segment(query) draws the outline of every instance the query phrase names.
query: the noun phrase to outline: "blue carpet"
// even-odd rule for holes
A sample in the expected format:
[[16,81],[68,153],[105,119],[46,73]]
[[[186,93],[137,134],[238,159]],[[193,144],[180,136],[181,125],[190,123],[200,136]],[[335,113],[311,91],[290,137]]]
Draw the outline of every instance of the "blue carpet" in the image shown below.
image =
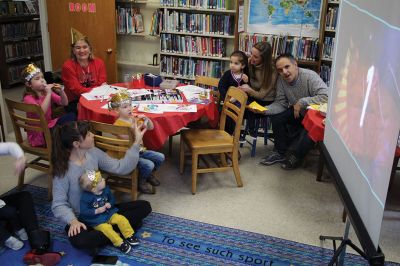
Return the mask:
[[[143,227],[136,233],[142,243],[128,254],[124,254],[112,246],[104,248],[100,254],[119,256],[119,260],[130,265],[272,265],[327,265],[332,255],[331,250],[250,232],[198,222],[157,213],[153,213],[144,220]],[[32,193],[41,228],[51,231],[54,251],[64,251],[66,254],[59,265],[90,265],[91,257],[80,251],[70,246],[63,227],[53,216],[50,209],[50,204],[47,200],[47,189],[28,185],[24,189]],[[0,248],[0,265],[22,265],[22,258],[29,248],[29,244],[25,243],[24,249],[16,251]],[[350,254],[346,254],[345,265],[369,265],[362,257]],[[400,265],[392,263],[386,263],[386,265]]]

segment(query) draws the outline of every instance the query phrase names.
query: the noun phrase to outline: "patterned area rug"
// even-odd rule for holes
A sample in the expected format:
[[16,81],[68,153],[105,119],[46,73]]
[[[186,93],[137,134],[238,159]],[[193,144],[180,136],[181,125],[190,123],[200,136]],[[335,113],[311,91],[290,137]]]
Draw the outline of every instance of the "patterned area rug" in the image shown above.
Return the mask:
[[[102,249],[101,254],[118,256],[120,261],[130,265],[273,265],[327,265],[333,255],[331,250],[255,233],[193,221],[153,212],[144,222],[143,227],[136,233],[142,243],[128,254],[124,254],[112,246]],[[51,232],[54,251],[62,251],[66,253],[59,265],[90,265],[91,256],[73,248],[69,243],[64,230],[64,226],[54,218],[50,209],[50,203],[46,199],[46,189],[28,185],[24,189],[32,193],[41,227]],[[22,265],[22,258],[29,248],[29,244],[25,243],[24,249],[16,251],[0,248],[0,265]],[[345,265],[369,265],[362,257],[350,254],[346,254]],[[385,265],[398,265],[390,262]]]

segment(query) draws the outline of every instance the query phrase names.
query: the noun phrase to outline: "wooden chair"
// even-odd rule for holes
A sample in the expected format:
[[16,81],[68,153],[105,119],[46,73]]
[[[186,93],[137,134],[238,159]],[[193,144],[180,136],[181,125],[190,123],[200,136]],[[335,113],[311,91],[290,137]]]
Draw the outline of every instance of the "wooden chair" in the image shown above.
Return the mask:
[[[26,168],[32,168],[43,172],[48,175],[48,199],[52,200],[52,167],[50,162],[52,141],[51,140],[51,134],[43,111],[39,105],[28,104],[11,100],[6,98],[6,102],[13,126],[16,141],[26,153],[36,156],[33,160],[28,161],[26,164]],[[46,147],[34,147],[30,145],[26,136],[26,132],[27,130],[44,134],[43,135],[46,143]],[[23,188],[25,171],[23,171],[19,177],[18,184],[18,188]],[[28,118],[26,113],[33,113],[37,114],[39,118]]]
[[[216,78],[204,76],[197,76],[195,80],[195,85],[201,87],[211,89],[211,93],[214,99],[215,103],[219,106],[220,104],[220,95],[218,90],[219,78]],[[172,148],[173,136],[179,135],[180,131],[177,132],[177,133],[171,136],[169,136],[169,148],[168,153],[170,157],[172,154]],[[187,128],[191,128],[190,124]]]
[[[197,174],[200,173],[219,172],[228,170],[232,168],[236,178],[237,186],[239,187],[243,186],[240,175],[238,163],[238,159],[240,130],[246,105],[247,97],[246,93],[234,87],[230,87],[225,98],[221,115],[219,129],[207,129],[183,130],[181,134],[180,149],[180,173],[182,174],[184,170],[185,160],[185,145],[190,150],[192,158],[192,194],[196,193]],[[213,154],[219,154],[220,162],[217,162],[217,167],[212,167],[206,162],[206,168],[199,168],[199,155],[210,155]],[[228,134],[224,129],[227,116],[228,116],[234,120],[236,124],[233,136]],[[230,102],[230,98],[235,98],[240,105],[239,108],[237,105]],[[227,164],[226,156],[228,153],[231,157],[231,165]]]
[[[94,135],[95,146],[102,150],[107,152],[107,151],[124,154],[129,148],[132,144],[134,140],[134,136],[132,131],[129,127],[121,126],[116,126],[111,124],[99,123],[101,122],[90,121],[92,131]],[[101,170],[103,177],[106,178],[109,187],[117,191],[125,192],[131,194],[132,200],[136,200],[138,195],[137,189],[138,177],[138,170],[136,169],[127,175],[119,175],[107,172],[106,170]],[[130,139],[123,139],[116,137],[119,135],[128,135]]]

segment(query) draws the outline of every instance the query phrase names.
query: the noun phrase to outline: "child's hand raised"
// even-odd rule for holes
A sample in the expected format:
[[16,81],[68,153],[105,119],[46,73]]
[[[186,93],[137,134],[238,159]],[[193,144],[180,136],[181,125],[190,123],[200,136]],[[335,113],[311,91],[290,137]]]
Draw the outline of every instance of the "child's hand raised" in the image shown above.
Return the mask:
[[52,84],[54,85],[52,88],[53,91],[58,94],[62,94],[61,93],[64,89],[64,87],[60,84],[56,83]]
[[249,79],[249,77],[245,74],[242,75],[242,81],[243,79],[244,83],[248,83]]
[[142,142],[143,136],[147,130],[147,127],[142,125],[138,125],[138,120],[134,118],[133,121],[131,128],[132,128],[135,138],[134,144],[140,144]]

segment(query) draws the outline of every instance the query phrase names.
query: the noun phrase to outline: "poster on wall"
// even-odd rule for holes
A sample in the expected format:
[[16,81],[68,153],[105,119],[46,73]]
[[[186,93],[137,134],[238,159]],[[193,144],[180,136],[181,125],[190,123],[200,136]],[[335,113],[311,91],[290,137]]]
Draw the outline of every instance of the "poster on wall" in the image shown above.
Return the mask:
[[319,38],[319,27],[322,4],[322,0],[254,0],[250,0],[249,9],[248,24],[247,31],[253,33],[258,33],[295,36]]

